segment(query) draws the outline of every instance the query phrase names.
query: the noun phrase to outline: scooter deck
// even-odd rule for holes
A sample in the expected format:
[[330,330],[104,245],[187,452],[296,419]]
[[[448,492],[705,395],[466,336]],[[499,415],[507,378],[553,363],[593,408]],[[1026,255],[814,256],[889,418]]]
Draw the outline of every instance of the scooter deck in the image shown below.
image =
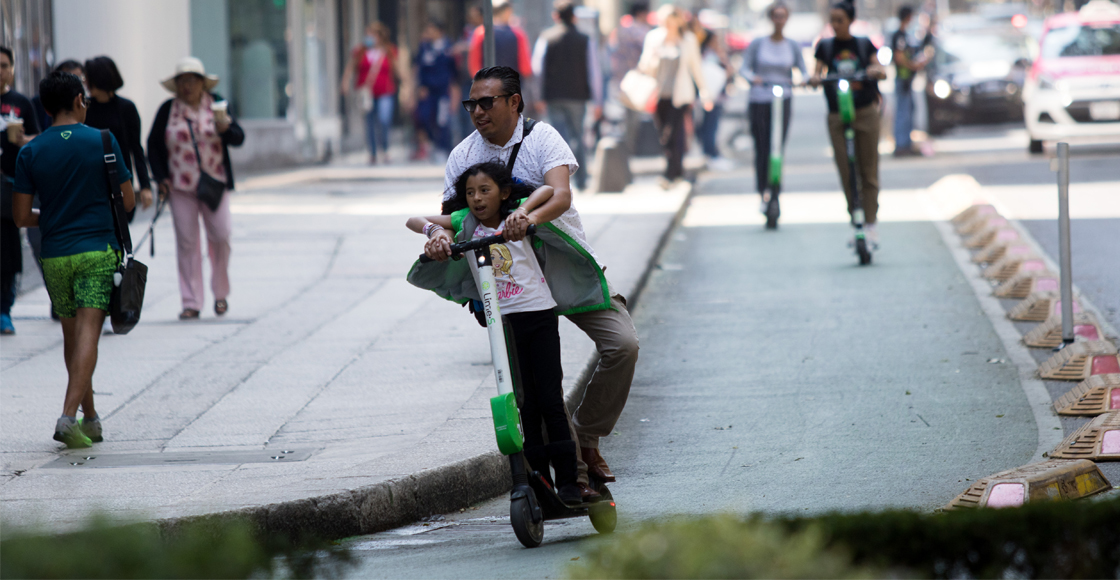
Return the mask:
[[533,471],[528,476],[529,484],[533,491],[541,508],[543,517],[545,521],[589,516],[591,510],[601,505],[605,507],[607,502],[613,503],[613,499],[604,484],[594,486],[598,492],[602,494],[602,498],[594,502],[587,502],[577,505],[569,505],[564,503],[542,475],[538,471]]

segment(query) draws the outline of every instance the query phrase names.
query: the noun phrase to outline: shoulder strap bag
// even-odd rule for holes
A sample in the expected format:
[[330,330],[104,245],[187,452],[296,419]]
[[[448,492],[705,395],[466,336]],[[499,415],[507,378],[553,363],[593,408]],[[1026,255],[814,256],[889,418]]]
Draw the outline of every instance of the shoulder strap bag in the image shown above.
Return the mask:
[[196,194],[199,200],[203,202],[211,211],[216,211],[221,203],[226,187],[225,183],[213,177],[204,170],[201,164],[201,158],[193,129],[192,122],[187,118],[188,128],[196,156],[196,161],[198,162],[200,175]]
[[520,150],[522,145],[531,133],[537,122],[535,119],[525,118],[523,125],[523,131],[522,140],[515,144],[512,149],[510,157],[505,168],[512,174],[513,169]]
[[101,134],[111,210],[115,228],[115,233],[122,250],[121,262],[113,276],[113,286],[110,302],[110,321],[115,334],[126,334],[139,323],[146,284],[147,266],[134,259],[131,238],[118,175],[118,161],[112,146],[110,132],[106,129],[102,129]]

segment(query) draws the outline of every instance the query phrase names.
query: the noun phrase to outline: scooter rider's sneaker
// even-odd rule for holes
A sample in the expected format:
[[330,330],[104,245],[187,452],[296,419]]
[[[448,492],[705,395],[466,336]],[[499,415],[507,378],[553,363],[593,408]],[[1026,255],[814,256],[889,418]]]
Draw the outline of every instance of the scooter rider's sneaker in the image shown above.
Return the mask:
[[77,420],[66,416],[61,416],[56,423],[56,429],[53,438],[57,441],[65,443],[67,447],[71,449],[80,448],[88,448],[92,446],[92,441],[82,432],[81,427]]
[[94,418],[84,417],[78,421],[83,433],[94,443],[98,443],[103,441],[102,424],[98,416],[92,417]]
[[866,237],[873,250],[879,250],[879,236],[877,230],[877,225],[872,223],[864,226]]

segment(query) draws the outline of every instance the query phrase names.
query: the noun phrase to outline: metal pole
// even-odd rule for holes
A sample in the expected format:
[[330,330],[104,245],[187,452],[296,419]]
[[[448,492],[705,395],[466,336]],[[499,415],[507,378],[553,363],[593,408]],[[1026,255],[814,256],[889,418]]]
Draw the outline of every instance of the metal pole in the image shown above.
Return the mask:
[[1060,256],[1060,286],[1063,343],[1068,344],[1074,342],[1073,328],[1073,307],[1070,240],[1069,187],[1069,143],[1062,142],[1057,144],[1058,158],[1059,234]]
[[482,0],[481,5],[483,16],[483,23],[485,35],[483,45],[483,68],[496,65],[496,52],[494,39],[493,20],[493,8],[491,0]]

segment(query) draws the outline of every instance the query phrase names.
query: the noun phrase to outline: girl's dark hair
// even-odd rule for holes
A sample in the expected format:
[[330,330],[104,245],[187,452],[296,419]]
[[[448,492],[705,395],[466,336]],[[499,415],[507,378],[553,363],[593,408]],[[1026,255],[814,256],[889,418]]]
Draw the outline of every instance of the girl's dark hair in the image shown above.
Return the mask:
[[831,9],[835,10],[836,9],[842,10],[846,13],[850,20],[855,21],[855,7],[853,3],[847,1],[841,0],[843,1],[836,2],[831,5]]
[[124,82],[114,61],[109,56],[99,56],[85,61],[85,76],[90,87],[96,88],[108,92],[112,92],[118,90],[123,86]]
[[504,93],[512,95],[516,94],[522,97],[518,107],[518,113],[523,113],[525,105],[521,90],[521,83],[520,74],[512,68],[505,66],[491,66],[479,70],[475,75],[473,79],[475,82],[488,79],[497,79],[501,81],[502,89]]
[[533,187],[515,180],[505,165],[499,162],[485,162],[473,166],[464,171],[457,179],[455,185],[455,196],[443,202],[441,213],[447,215],[468,207],[466,196],[467,179],[482,173],[489,176],[502,191],[508,189],[512,192],[509,197],[503,201],[499,211],[503,219],[515,210],[519,205],[518,201],[527,197],[534,191]]
[[74,98],[80,95],[84,95],[84,87],[80,79],[76,75],[65,72],[53,72],[39,83],[39,91],[42,104],[47,113],[53,117],[57,117],[60,112],[73,110]]
[[767,17],[772,19],[775,12],[780,9],[786,11],[788,16],[790,12],[789,6],[782,0],[777,0],[770,5],[766,10]]

